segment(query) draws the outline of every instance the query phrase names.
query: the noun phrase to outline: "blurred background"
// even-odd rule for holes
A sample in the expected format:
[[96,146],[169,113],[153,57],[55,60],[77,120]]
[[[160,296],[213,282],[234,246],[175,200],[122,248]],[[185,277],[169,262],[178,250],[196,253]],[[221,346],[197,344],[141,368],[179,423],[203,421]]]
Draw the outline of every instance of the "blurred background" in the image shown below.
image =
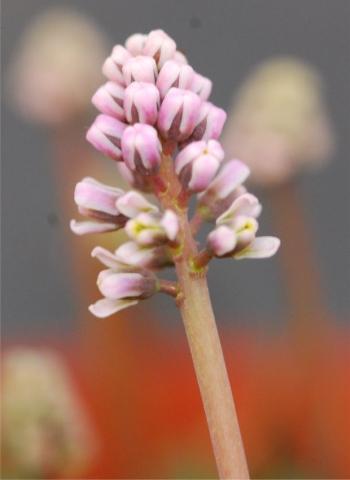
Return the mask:
[[252,478],[350,478],[350,312],[349,83],[350,2],[346,1],[309,0],[301,3],[276,0],[161,1],[151,0],[3,0],[2,5],[2,206],[2,352],[3,464],[4,478],[213,478],[215,471],[205,420],[179,313],[170,300],[156,297],[112,318],[97,321],[86,309],[99,296],[95,284],[98,267],[88,254],[96,243],[111,248],[122,240],[116,235],[76,239],[69,229],[69,219],[76,216],[73,192],[75,183],[86,175],[116,186],[123,184],[112,162],[98,156],[83,138],[96,113],[88,102],[101,81],[100,67],[114,44],[123,43],[130,34],[161,28],[174,38],[194,69],[213,80],[212,101],[230,112],[223,138],[227,151],[252,166],[251,190],[259,196],[264,207],[260,231],[282,237],[281,251],[273,259],[260,262],[214,262],[209,273],[209,284],[236,401]]

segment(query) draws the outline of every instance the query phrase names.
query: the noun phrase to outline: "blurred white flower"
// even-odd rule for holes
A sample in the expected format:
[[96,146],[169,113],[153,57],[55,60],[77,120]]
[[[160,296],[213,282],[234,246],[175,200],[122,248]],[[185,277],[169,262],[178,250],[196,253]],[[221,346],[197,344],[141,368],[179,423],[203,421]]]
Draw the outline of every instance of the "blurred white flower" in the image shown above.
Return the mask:
[[224,147],[230,156],[241,159],[250,167],[253,181],[263,184],[271,184],[283,182],[303,168],[323,165],[332,152],[333,142],[332,134],[324,105],[321,82],[318,74],[311,66],[298,60],[286,57],[268,60],[257,67],[245,81],[236,96],[225,128],[223,141]]
[[16,347],[11,349],[3,355],[2,368],[1,409],[2,417],[2,465],[4,473],[10,478],[56,478],[60,476],[70,476],[82,474],[92,459],[95,448],[95,440],[85,412],[77,398],[65,367],[57,355],[47,350]]
[[101,80],[100,67],[106,54],[105,39],[92,20],[77,12],[62,8],[52,8],[37,16],[24,33],[20,41],[9,69],[8,80],[10,95],[21,115],[31,120],[46,124],[58,124],[65,121],[89,108],[90,98]]

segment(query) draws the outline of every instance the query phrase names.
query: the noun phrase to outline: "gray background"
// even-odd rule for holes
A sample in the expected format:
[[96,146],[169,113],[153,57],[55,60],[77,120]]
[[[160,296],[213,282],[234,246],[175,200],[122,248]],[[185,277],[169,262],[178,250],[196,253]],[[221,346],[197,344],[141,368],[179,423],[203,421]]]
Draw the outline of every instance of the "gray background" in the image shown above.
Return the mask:
[[[69,5],[93,17],[111,39],[111,44],[123,42],[127,36],[137,31],[146,32],[159,26],[173,36],[196,70],[214,80],[213,101],[224,108],[229,104],[232,93],[254,64],[272,55],[292,54],[308,61],[318,68],[325,79],[329,109],[337,134],[337,149],[330,167],[316,174],[305,175],[299,182],[300,191],[314,236],[314,247],[320,262],[329,307],[340,321],[345,319],[349,310],[349,87],[349,34],[350,0],[259,0],[205,0],[142,0],[80,0],[55,2],[46,0],[2,0],[2,66],[4,72],[19,37],[32,17],[49,5]],[[25,123],[3,105],[2,184],[2,259],[3,331],[5,336],[39,334],[44,335],[51,330],[64,335],[74,327],[75,304],[70,283],[69,266],[65,250],[65,237],[70,234],[68,227],[61,222],[56,200],[53,174],[50,169],[47,140],[43,130]],[[284,325],[285,300],[277,257],[269,261],[243,262],[216,262],[209,275],[214,305],[221,322],[235,317],[237,322],[266,322],[266,326]],[[179,325],[173,321],[176,314],[169,300],[155,298],[147,303],[151,309],[167,308],[168,324]],[[273,233],[267,204],[263,214],[261,232]],[[54,227],[50,220],[58,216],[58,222]]]

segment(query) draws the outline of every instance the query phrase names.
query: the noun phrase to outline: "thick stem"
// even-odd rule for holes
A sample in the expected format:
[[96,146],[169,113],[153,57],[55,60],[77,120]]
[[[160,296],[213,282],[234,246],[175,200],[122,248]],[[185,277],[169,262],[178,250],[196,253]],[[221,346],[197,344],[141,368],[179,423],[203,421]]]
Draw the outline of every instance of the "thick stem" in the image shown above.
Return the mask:
[[249,478],[248,470],[240,432],[238,420],[221,346],[211,304],[205,276],[194,276],[190,273],[184,261],[177,263],[177,270],[181,286],[184,293],[179,305],[183,319],[206,415],[217,466],[220,478],[243,479]]
[[[180,231],[182,247],[182,252],[174,257],[180,288],[180,292],[177,298],[179,307],[182,315],[207,420],[219,475],[221,479],[248,479],[249,475],[234,402],[210,299],[204,270],[200,273],[193,271],[190,260],[198,253],[196,245],[191,233],[191,229],[187,216],[187,211],[178,208],[177,211],[181,226]],[[180,189],[170,163],[165,158],[163,174],[168,180],[169,190],[160,200],[166,208],[174,208],[176,196]]]

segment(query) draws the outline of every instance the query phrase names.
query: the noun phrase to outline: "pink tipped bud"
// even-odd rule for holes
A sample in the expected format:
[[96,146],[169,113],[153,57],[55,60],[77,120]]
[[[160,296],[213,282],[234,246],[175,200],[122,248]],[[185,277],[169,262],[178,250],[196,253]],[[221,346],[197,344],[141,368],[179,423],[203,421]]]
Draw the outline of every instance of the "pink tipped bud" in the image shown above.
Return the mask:
[[146,270],[127,263],[127,259],[121,259],[107,250],[101,247],[96,247],[92,252],[92,256],[97,258],[109,268],[100,272],[97,281],[98,286],[104,297],[88,308],[96,316],[102,318],[106,317],[123,309],[136,304],[140,300],[149,297],[158,291],[158,281],[154,274]]
[[126,128],[123,134],[122,141],[121,143],[124,161],[131,170],[136,170],[140,173],[147,174],[152,174],[158,171],[161,161],[161,145],[156,130],[149,125],[137,123],[137,124]]
[[224,152],[219,142],[210,139],[208,142],[202,141],[190,143],[177,155],[175,162],[175,169],[180,178],[181,183],[187,188],[194,192],[200,192],[205,190],[213,179],[216,174],[221,162],[224,158]]
[[204,102],[201,106],[200,112],[198,116],[196,125],[193,132],[192,137],[195,140],[199,140],[218,139],[220,136],[227,116],[226,112],[222,109],[217,107],[209,102]]
[[112,159],[118,161],[122,160],[121,145],[121,138],[126,126],[125,124],[114,118],[107,115],[102,114],[97,116],[94,122],[86,134],[86,139],[99,151],[103,153]]
[[127,61],[123,67],[123,72],[125,84],[128,85],[133,82],[144,82],[151,83],[155,84],[157,76],[157,69],[155,61],[151,58],[146,56],[137,56],[131,58]]
[[102,113],[116,118],[122,121],[125,119],[123,104],[124,100],[124,88],[114,82],[110,81],[99,88],[93,96],[92,101],[93,105]]
[[176,50],[176,44],[174,40],[170,37],[162,30],[154,30],[149,33],[146,39],[143,51],[144,54],[153,57],[156,62],[159,69],[163,66],[166,61],[172,58]]
[[117,201],[124,193],[122,190],[105,185],[93,179],[87,177],[76,185],[74,197],[75,203],[78,205],[79,211],[82,215],[89,217],[96,221],[81,222],[71,221],[71,228],[73,232],[79,235],[90,233],[98,233],[116,230],[122,227],[126,222],[126,217],[120,213],[117,207]]
[[192,84],[190,89],[194,92],[204,101],[206,101],[209,97],[211,93],[212,87],[212,81],[209,79],[197,73],[195,73]]
[[155,85],[149,83],[139,82],[133,82],[125,89],[124,109],[126,118],[129,123],[144,123],[152,125],[156,124],[160,101],[159,92]]
[[142,53],[147,35],[137,33],[139,34],[134,34],[132,35],[126,40],[125,45],[126,49],[134,56],[141,55]]
[[102,68],[103,73],[108,79],[113,81],[121,85],[125,85],[122,67],[128,59],[131,58],[131,54],[124,47],[120,45],[116,45],[113,49],[111,54],[105,61]]
[[78,182],[75,188],[74,197],[75,203],[80,207],[90,210],[105,213],[111,215],[118,215],[119,213],[116,204],[117,200],[124,194],[123,190],[105,185],[89,177],[85,177],[82,181]]
[[156,278],[152,273],[145,271],[145,273],[137,272],[115,272],[111,269],[102,271],[98,277],[97,283],[99,289],[103,296],[111,300],[116,300],[134,298],[147,298],[153,295],[157,290],[157,283]]
[[170,88],[174,87],[182,89],[190,89],[193,81],[194,76],[194,72],[192,67],[188,65],[182,65],[177,62],[173,60],[168,60],[163,66],[160,71],[157,81],[157,85],[162,99],[170,89]]
[[163,215],[147,213],[142,213],[127,222],[125,230],[129,237],[140,245],[145,247],[160,245],[168,243],[170,241],[174,241],[177,235],[179,228],[178,216],[172,210],[167,210]]
[[166,95],[161,105],[158,118],[158,127],[162,135],[166,138],[178,141],[182,141],[186,139],[191,135],[198,120],[201,101],[197,95],[192,92],[175,88],[171,88]]

